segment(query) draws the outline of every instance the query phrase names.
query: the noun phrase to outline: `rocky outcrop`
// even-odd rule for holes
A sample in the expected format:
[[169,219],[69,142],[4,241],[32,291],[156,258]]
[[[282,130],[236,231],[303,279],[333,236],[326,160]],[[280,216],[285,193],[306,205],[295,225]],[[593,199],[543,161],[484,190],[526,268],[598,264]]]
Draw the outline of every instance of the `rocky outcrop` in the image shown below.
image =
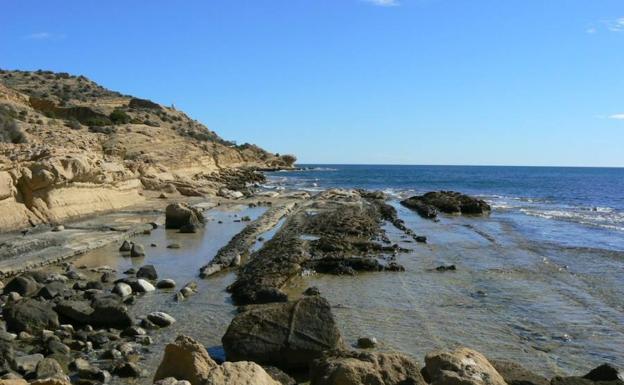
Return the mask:
[[253,361],[261,364],[272,365],[282,368],[307,368],[311,361],[319,357],[323,351],[342,347],[342,339],[333,317],[329,303],[323,298],[319,296],[303,298],[294,302],[255,306],[245,309],[234,318],[222,340],[227,359],[231,361]]
[[11,135],[0,135],[0,231],[28,228],[36,224],[61,222],[81,216],[116,210],[143,203],[149,190],[192,196],[215,195],[223,187],[246,194],[248,183],[263,177],[252,170],[276,167],[291,167],[294,159],[272,154],[252,145],[237,146],[224,140],[201,124],[191,119],[182,112],[147,100],[132,98],[107,90],[85,78],[44,72],[0,71],[0,124],[11,128]]
[[420,372],[420,368],[416,361],[410,357],[400,353],[379,353],[336,350],[325,352],[322,357],[313,362],[310,372],[310,385],[353,385],[368,384],[391,385],[426,385]]
[[450,351],[443,351],[430,353],[425,358],[425,369],[427,380],[433,385],[508,385],[503,378],[487,359],[479,352],[463,347]]
[[[328,190],[306,201],[301,202],[271,239],[264,243],[262,247],[243,261],[236,280],[228,289],[236,303],[241,305],[288,301],[288,297],[281,289],[290,279],[299,274],[305,269],[337,275],[352,275],[359,271],[402,271],[403,267],[396,262],[396,256],[401,249],[396,245],[391,245],[382,226],[387,219],[387,204],[376,198],[371,197],[354,190]],[[210,264],[203,271],[204,276],[214,264]]]
[[265,213],[245,227],[245,228],[231,239],[228,244],[220,249],[211,261],[200,269],[200,277],[205,278],[218,272],[226,268],[236,266],[241,263],[243,258],[247,259],[250,250],[260,235],[276,226],[279,221],[290,213],[296,205],[293,201],[288,203],[268,209]]
[[414,196],[402,201],[401,204],[416,211],[419,215],[425,218],[431,219],[436,217],[438,210],[448,214],[464,214],[477,215],[487,213],[491,211],[491,207],[484,201],[458,192],[450,191],[441,191],[439,192],[429,192],[421,196]]

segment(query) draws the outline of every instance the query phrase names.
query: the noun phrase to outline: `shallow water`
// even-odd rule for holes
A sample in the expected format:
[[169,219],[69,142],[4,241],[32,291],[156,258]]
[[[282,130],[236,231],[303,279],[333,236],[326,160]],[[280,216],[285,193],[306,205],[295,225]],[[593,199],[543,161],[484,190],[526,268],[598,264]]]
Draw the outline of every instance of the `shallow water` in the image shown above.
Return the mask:
[[[504,211],[496,210],[487,218],[444,216],[437,222],[422,219],[394,201],[399,214],[416,233],[428,236],[429,244],[413,243],[390,226],[385,226],[392,239],[411,251],[399,255],[398,259],[407,269],[401,273],[361,273],[354,277],[316,274],[295,279],[286,290],[296,295],[310,286],[317,286],[332,305],[339,326],[347,342],[353,344],[361,336],[375,336],[381,343],[381,349],[405,351],[421,361],[426,353],[435,349],[463,345],[477,349],[492,358],[513,360],[546,376],[584,372],[604,362],[624,363],[624,288],[624,253],[586,248],[565,247],[538,239],[528,239]],[[166,311],[179,321],[171,327],[151,334],[155,342],[145,355],[144,365],[153,371],[160,359],[164,345],[181,332],[192,336],[211,348],[211,354],[220,355],[220,340],[236,311],[225,288],[235,279],[234,273],[226,273],[204,280],[197,279],[198,268],[205,263],[246,224],[233,221],[247,214],[253,219],[262,214],[263,208],[238,207],[230,211],[220,208],[207,211],[208,223],[202,234],[182,234],[160,228],[148,236],[139,236],[134,240],[146,245],[148,256],[142,260],[121,257],[115,245],[86,254],[75,263],[92,266],[109,265],[121,272],[131,266],[154,264],[161,278],[173,278],[180,286],[193,279],[199,283],[199,293],[182,303],[172,301],[174,291],[158,291],[144,295],[131,309],[138,317],[153,311]],[[456,264],[458,271],[441,273],[432,269],[442,264]],[[180,243],[181,249],[166,249],[166,245],[173,242]],[[262,236],[267,240],[275,233],[273,229]],[[158,247],[150,248],[149,243],[156,243]]]

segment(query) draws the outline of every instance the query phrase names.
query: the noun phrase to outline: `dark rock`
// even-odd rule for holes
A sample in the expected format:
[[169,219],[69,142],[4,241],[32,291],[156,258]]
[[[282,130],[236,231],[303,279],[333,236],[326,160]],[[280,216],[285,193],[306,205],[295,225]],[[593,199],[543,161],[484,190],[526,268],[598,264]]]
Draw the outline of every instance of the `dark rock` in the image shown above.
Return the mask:
[[104,286],[102,282],[98,281],[89,281],[88,283],[87,281],[86,288],[88,290],[104,290]]
[[59,326],[58,316],[54,311],[51,304],[35,300],[25,299],[14,304],[6,305],[3,309],[2,314],[5,321],[7,331],[17,333],[23,332],[34,333],[40,332],[45,329],[54,330]]
[[120,329],[123,329],[127,327],[132,326],[134,322],[127,309],[122,303],[114,300],[108,300],[106,301],[97,301],[93,304],[94,308],[94,311],[92,315],[90,324],[94,326],[109,327]]
[[172,243],[167,246],[167,248],[172,249],[180,249],[181,247],[180,245],[176,243]]
[[141,267],[140,267],[136,274],[137,279],[138,278],[144,278],[150,280],[155,280],[159,277],[154,266],[152,265],[145,265]]
[[304,368],[314,359],[320,357],[322,351],[342,346],[342,341],[328,302],[320,296],[303,297],[296,302],[281,303],[251,307],[234,318],[222,340],[227,359],[231,361],[252,361],[262,364],[273,365],[283,368]]
[[357,343],[357,347],[363,349],[370,349],[376,347],[378,343],[376,338],[372,337],[363,337],[358,339]]
[[594,381],[620,381],[624,380],[624,376],[619,369],[610,364],[603,364],[592,370],[582,378],[588,379]]
[[175,288],[176,284],[172,279],[162,279],[164,280],[160,280],[156,285],[156,287],[160,289],[164,289]]
[[303,293],[304,295],[309,296],[313,296],[320,295],[320,290],[318,289],[319,288],[314,286],[306,289]]
[[131,378],[144,377],[147,375],[146,371],[140,368],[137,363],[129,362],[119,364],[113,368],[113,374],[123,378]]
[[186,225],[193,225],[200,228],[204,223],[204,218],[201,212],[197,209],[184,203],[175,203],[167,206],[166,211],[166,218],[165,227],[168,229],[180,229]]
[[57,361],[51,358],[44,358],[43,360],[39,361],[36,367],[35,373],[37,379],[53,378],[58,378],[64,376],[63,368],[61,366]]
[[127,252],[131,251],[132,247],[132,243],[126,240],[125,239],[119,249],[120,252]]
[[46,299],[52,299],[62,294],[67,288],[63,282],[56,281],[47,284],[38,291],[37,296]]
[[490,363],[503,378],[508,385],[549,385],[549,381],[545,378],[535,374],[518,364],[511,362],[496,360],[490,360]]
[[70,347],[66,345],[60,341],[56,339],[49,339],[46,344],[46,349],[47,355],[58,355],[65,356],[69,355],[71,351]]
[[110,283],[115,281],[116,277],[115,273],[111,272],[104,272],[100,278],[100,281],[103,283]]
[[429,192],[421,196],[415,196],[402,201],[401,204],[416,211],[420,215],[425,218],[434,218],[437,214],[436,209],[448,214],[484,214],[491,211],[491,207],[484,201],[480,199],[456,192],[450,191],[442,191],[438,192]]
[[168,314],[163,312],[154,312],[147,315],[147,319],[154,324],[160,327],[166,327],[176,322],[175,318]]
[[455,271],[456,270],[456,266],[454,265],[443,265],[436,267],[436,269],[435,270],[439,272],[451,271]]
[[188,223],[190,224],[186,224],[180,227],[179,232],[182,233],[197,233],[199,228],[196,224]]
[[36,281],[32,277],[24,275],[25,276],[19,276],[14,278],[10,281],[6,285],[3,290],[3,294],[7,294],[11,292],[15,292],[19,294],[23,297],[31,296],[35,294],[39,290],[39,286]]
[[133,244],[131,250],[130,255],[132,258],[143,257],[146,255],[143,245],[137,244]]

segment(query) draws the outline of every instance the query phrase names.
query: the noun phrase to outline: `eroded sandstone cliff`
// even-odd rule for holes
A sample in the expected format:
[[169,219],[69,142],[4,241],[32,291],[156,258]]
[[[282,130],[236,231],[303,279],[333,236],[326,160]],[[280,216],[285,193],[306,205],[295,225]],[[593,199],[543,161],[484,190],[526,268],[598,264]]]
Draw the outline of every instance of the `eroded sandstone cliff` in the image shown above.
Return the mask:
[[239,145],[223,140],[215,133],[177,109],[107,90],[84,77],[46,71],[0,71],[0,231],[20,229],[43,223],[56,223],[80,216],[118,209],[140,203],[152,191],[195,196],[215,194],[223,187],[240,188],[242,181],[254,179],[249,170],[261,168],[286,168],[292,166],[295,157],[272,154],[254,145]]

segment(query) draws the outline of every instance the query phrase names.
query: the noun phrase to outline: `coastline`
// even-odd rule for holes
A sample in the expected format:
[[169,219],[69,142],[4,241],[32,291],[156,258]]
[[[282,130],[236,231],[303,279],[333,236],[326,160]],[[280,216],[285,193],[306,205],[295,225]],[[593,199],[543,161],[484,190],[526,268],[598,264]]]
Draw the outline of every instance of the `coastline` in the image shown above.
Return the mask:
[[[143,207],[144,211],[139,210],[128,212],[126,220],[139,216],[153,231],[145,232],[145,224],[129,227],[126,234],[105,234],[109,243],[71,259],[70,263],[81,271],[100,271],[107,266],[118,273],[132,266],[139,267],[147,263],[155,265],[159,274],[174,278],[179,283],[195,281],[199,284],[198,293],[180,303],[171,300],[173,291],[159,291],[138,296],[134,305],[128,307],[132,316],[140,319],[142,315],[155,310],[171,312],[178,319],[174,326],[149,333],[152,339],[151,348],[142,354],[141,365],[150,371],[157,367],[166,343],[171,342],[177,334],[186,334],[197,338],[208,347],[211,354],[218,361],[225,358],[223,351],[216,347],[236,313],[225,289],[235,283],[235,273],[240,267],[233,265],[206,279],[198,280],[197,275],[207,255],[214,255],[232,239],[254,225],[270,207],[278,208],[283,204],[308,205],[315,200],[305,197],[295,198],[288,192],[281,192],[286,198],[258,195],[245,199],[229,200],[220,198],[212,199],[210,204],[201,204],[201,198],[194,198],[192,202],[207,210],[203,213],[208,217],[207,228],[195,234],[180,234],[162,229],[163,207],[171,201],[155,200],[154,204],[161,208]],[[395,320],[379,329],[373,322],[382,314],[389,316],[388,309],[380,309],[382,313],[370,313],[362,301],[366,296],[352,297],[367,290],[368,285],[376,285],[381,290],[390,289],[396,281],[403,282],[402,272],[364,272],[353,275],[314,274],[310,276],[297,275],[285,281],[284,291],[290,300],[306,298],[303,294],[308,286],[317,286],[322,296],[327,297],[341,333],[346,340],[347,346],[356,345],[358,337],[375,335],[381,342],[373,351],[383,354],[398,351],[411,351],[408,344],[402,350],[400,340],[411,337],[385,329]],[[398,262],[405,265],[407,271],[421,271],[425,265],[432,270],[436,263],[456,263],[467,267],[466,254],[461,261],[448,258],[440,260],[438,256],[456,252],[457,246],[445,245],[441,234],[452,234],[460,228],[467,228],[474,219],[451,218],[436,222],[407,220],[407,227],[430,236],[430,244],[420,245],[388,222],[384,228],[391,244],[397,242],[405,250],[400,252]],[[117,251],[120,241],[132,235],[131,239],[146,245],[148,256],[139,258],[122,258]],[[573,371],[534,369],[529,360],[521,359],[522,364],[529,363],[530,373],[550,376],[574,374],[590,368],[587,364]],[[453,283],[458,273],[429,272],[425,269],[421,275],[433,277],[441,285],[457,286],[458,282]],[[252,233],[252,238],[259,238],[273,228],[268,240],[284,227],[285,220],[278,221],[272,220],[270,225]],[[449,342],[432,337],[433,341],[419,340],[426,352],[450,347]],[[362,198],[352,199],[349,194],[337,191],[325,199],[329,202],[346,200],[348,207]],[[492,354],[489,347],[477,349],[488,354],[488,357],[510,359],[514,361],[513,349],[503,354]],[[198,306],[207,314],[214,314],[205,321],[197,324],[197,314],[192,309]],[[243,242],[251,253],[261,250],[267,239],[259,243]],[[164,245],[173,241],[180,242],[181,248],[178,257]],[[389,290],[386,295],[406,295],[399,300],[412,303],[413,292],[394,293]],[[421,260],[430,261],[419,267],[410,262],[414,249]],[[181,258],[191,252],[195,257],[185,259],[184,264],[176,267],[172,258]],[[484,238],[475,245],[477,250],[489,247],[491,240]],[[400,218],[406,218],[410,211],[395,205]],[[421,290],[432,293],[435,288],[420,282]],[[463,344],[479,346],[478,342],[467,343],[472,339],[465,335]],[[108,221],[105,215],[97,222],[99,226]],[[410,352],[417,362],[422,353]],[[298,230],[293,234],[297,238],[307,230]],[[160,225],[155,230],[149,222],[156,222]],[[383,302],[400,298],[388,296]],[[148,377],[139,381],[146,384],[150,383]],[[440,226],[450,228],[444,232],[440,232]],[[84,220],[92,226],[98,227],[90,220]],[[154,243],[155,248],[147,248],[149,243]],[[466,304],[453,304],[462,309]],[[473,298],[476,304],[484,299]],[[293,217],[289,210],[285,218]],[[368,323],[367,327],[358,327],[363,323]],[[242,221],[248,215],[250,222]],[[72,225],[68,225],[66,231],[71,231]],[[495,249],[502,247],[494,242]],[[335,296],[342,292],[347,296]],[[448,283],[445,277],[452,277]],[[477,238],[483,236],[475,232]],[[521,346],[523,342],[515,341]]]

